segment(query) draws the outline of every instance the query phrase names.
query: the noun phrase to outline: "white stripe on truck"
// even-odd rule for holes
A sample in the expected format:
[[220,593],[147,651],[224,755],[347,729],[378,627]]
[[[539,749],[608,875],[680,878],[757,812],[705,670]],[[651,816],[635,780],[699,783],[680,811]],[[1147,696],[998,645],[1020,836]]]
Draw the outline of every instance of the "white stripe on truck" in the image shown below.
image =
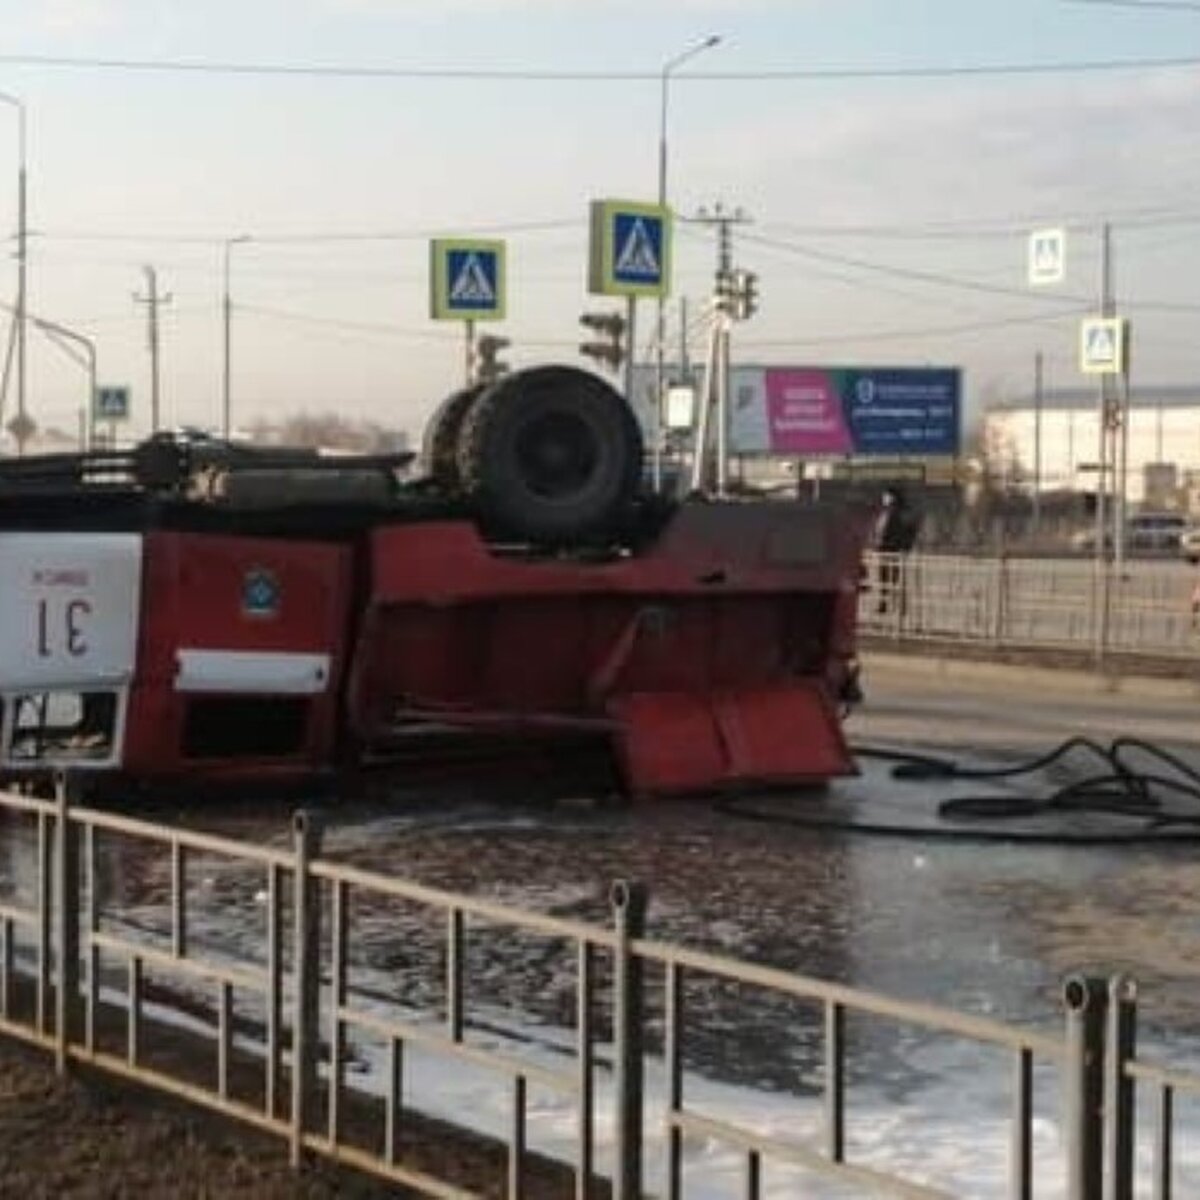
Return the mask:
[[177,653],[176,691],[194,693],[257,693],[299,695],[317,695],[328,687],[331,662],[329,654],[283,652],[180,649]]

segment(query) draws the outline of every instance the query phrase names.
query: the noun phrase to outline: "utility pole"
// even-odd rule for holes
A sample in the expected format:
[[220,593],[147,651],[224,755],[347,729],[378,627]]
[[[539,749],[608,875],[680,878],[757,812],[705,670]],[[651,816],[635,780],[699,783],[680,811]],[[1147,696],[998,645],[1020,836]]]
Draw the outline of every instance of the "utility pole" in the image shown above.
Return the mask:
[[[1107,496],[1111,469],[1115,480],[1115,455],[1112,451],[1116,438],[1110,435],[1112,412],[1111,392],[1108,374],[1101,374],[1097,402],[1099,446],[1096,501],[1094,576],[1096,605],[1094,658],[1098,667],[1103,665],[1107,649],[1111,575],[1108,563],[1107,541],[1109,528]],[[1101,237],[1100,294],[1101,315],[1107,319],[1115,313],[1112,270],[1111,226],[1107,222],[1103,225]],[[1114,540],[1122,535],[1123,531],[1113,528]]]
[[171,303],[172,294],[159,295],[156,270],[151,266],[144,266],[147,283],[147,296],[142,296],[135,293],[134,302],[147,305],[148,329],[148,342],[151,370],[151,433],[157,433],[160,427],[160,366],[159,343],[159,305]]
[[[670,78],[674,71],[698,55],[718,45],[722,40],[720,35],[710,35],[687,47],[663,63],[660,74],[660,114],[658,180],[657,196],[659,208],[666,210],[668,203],[668,107]],[[651,427],[654,444],[652,448],[652,467],[654,492],[662,490],[662,422],[665,387],[665,298],[661,295],[657,298],[655,349],[654,416]],[[629,343],[631,350],[635,346],[633,325],[631,319]],[[634,314],[632,304],[628,316],[632,318]],[[627,381],[627,396],[632,394]],[[630,367],[629,382],[633,378]]]
[[688,302],[686,296],[681,296],[679,302],[679,314],[680,362],[681,383],[688,383],[690,368],[688,350]]
[[716,426],[716,483],[718,496],[726,496],[728,483],[729,395],[730,391],[730,331],[734,319],[744,319],[754,311],[753,278],[745,272],[735,272],[733,265],[733,231],[736,226],[749,223],[750,218],[740,207],[729,212],[718,202],[711,210],[701,209],[693,220],[697,223],[714,227],[717,232],[717,263],[713,314],[700,415],[693,458],[693,490],[702,491],[709,434],[709,407],[713,407]]
[[1035,537],[1040,537],[1042,474],[1042,427],[1044,394],[1043,390],[1044,378],[1044,356],[1042,350],[1037,350],[1035,358],[1034,403],[1035,410],[1034,425],[1034,478],[1033,501],[1033,528]]
[[751,219],[740,207],[730,212],[725,210],[722,204],[718,201],[711,210],[701,209],[693,219],[694,223],[716,227],[718,238],[717,281],[732,271],[733,228],[737,226],[750,223]]

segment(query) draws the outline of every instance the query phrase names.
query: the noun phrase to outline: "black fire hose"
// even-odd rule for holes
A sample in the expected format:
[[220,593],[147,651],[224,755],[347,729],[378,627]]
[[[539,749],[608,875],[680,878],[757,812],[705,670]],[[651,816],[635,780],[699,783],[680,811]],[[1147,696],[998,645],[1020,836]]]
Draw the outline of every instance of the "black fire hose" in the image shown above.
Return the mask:
[[[761,801],[744,795],[720,800],[718,810],[737,818],[807,828],[913,838],[1083,845],[1087,846],[1200,842],[1200,773],[1172,752],[1140,739],[1120,736],[1107,746],[1087,738],[1072,737],[1037,758],[1002,767],[968,767],[951,759],[867,745],[851,746],[854,756],[895,763],[891,777],[905,782],[1014,779],[1045,770],[1080,750],[1099,760],[1101,772],[1068,782],[1044,795],[968,795],[939,802],[935,812],[945,825],[921,825],[873,821],[823,810],[809,799],[785,811],[764,807]],[[1057,831],[989,827],[982,824],[1059,815],[1077,819],[1088,815],[1127,818],[1139,824],[1126,830],[1068,829]],[[1137,767],[1129,759],[1136,752],[1160,768],[1165,766],[1172,774]],[[1167,796],[1196,805],[1193,811],[1163,804]]]

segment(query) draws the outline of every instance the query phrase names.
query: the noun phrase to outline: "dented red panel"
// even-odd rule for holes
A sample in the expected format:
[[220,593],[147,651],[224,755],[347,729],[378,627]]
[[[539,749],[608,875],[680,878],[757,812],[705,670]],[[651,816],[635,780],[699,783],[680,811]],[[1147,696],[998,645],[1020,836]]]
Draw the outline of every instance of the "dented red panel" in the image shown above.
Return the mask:
[[694,695],[676,693],[628,695],[614,699],[609,710],[620,726],[615,738],[619,760],[629,788],[633,795],[687,794],[710,791],[731,784],[781,784],[819,781],[855,772],[831,698],[819,682],[807,681],[783,687]]
[[855,600],[866,514],[770,502],[686,505],[678,512],[654,546],[605,562],[507,557],[488,548],[471,525],[459,522],[381,527],[371,537],[371,587],[349,682],[348,705],[354,732],[365,741],[384,736],[399,720],[470,724],[482,712],[492,721],[561,718],[602,721],[615,714],[631,784],[641,791],[688,791],[729,780],[825,778],[851,769],[831,696],[836,696],[854,653]]
[[591,564],[572,558],[532,560],[491,551],[472,524],[460,521],[382,526],[371,534],[372,604],[415,602],[434,605],[472,599],[557,594],[683,593],[836,591],[851,576],[855,581],[869,515],[851,510],[770,502],[698,503],[682,505],[655,543],[635,554]]

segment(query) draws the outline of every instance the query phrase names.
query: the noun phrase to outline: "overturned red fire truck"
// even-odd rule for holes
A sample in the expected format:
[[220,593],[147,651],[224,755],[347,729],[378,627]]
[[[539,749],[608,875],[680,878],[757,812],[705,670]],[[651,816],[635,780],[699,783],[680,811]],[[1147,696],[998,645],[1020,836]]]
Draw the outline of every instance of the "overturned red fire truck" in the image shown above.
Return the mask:
[[426,432],[422,474],[410,479],[405,456],[340,457],[161,434],[131,449],[0,461],[0,774],[11,779],[76,768],[107,782],[232,784],[301,780],[421,745],[422,738],[597,741],[610,749],[630,795],[693,793],[732,784],[823,780],[853,769],[840,727],[840,707],[855,691],[855,608],[866,512],[761,500],[668,502],[644,490],[639,428],[624,400],[597,376],[570,368],[545,366],[455,394],[440,407]]

